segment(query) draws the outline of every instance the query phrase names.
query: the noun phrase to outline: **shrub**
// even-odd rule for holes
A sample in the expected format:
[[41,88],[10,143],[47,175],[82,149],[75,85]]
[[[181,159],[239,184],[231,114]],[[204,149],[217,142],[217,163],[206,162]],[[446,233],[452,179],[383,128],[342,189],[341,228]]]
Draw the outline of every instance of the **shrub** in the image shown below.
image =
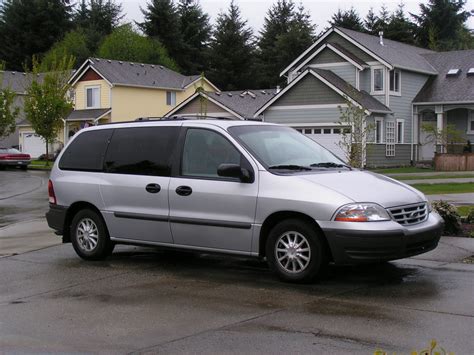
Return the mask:
[[456,208],[452,205],[445,201],[434,201],[432,204],[433,209],[442,217],[445,223],[444,232],[447,235],[457,235],[462,231],[461,226],[461,218]]
[[466,218],[466,223],[474,224],[474,208],[470,208],[469,212]]

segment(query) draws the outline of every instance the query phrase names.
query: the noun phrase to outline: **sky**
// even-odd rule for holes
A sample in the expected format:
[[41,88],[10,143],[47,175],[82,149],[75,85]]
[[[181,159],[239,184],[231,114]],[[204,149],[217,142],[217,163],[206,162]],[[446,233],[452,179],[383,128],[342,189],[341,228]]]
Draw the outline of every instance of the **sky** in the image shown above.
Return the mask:
[[[377,13],[383,3],[390,11],[394,10],[400,2],[400,0],[387,0],[383,1],[367,0],[335,0],[329,1],[307,0],[302,0],[304,7],[310,12],[313,22],[318,25],[317,32],[324,30],[327,25],[330,18],[339,8],[343,10],[348,9],[353,5],[362,17],[364,17],[372,6]],[[248,24],[254,29],[255,33],[261,29],[267,11],[274,2],[274,0],[235,0],[241,10],[243,17],[248,20]],[[117,0],[117,2],[122,2],[125,15],[125,21],[142,21],[143,17],[139,7],[146,7],[147,0]],[[210,15],[213,24],[218,13],[227,9],[231,0],[199,0],[204,11]],[[420,0],[404,0],[406,12],[418,13]],[[466,4],[466,9],[474,9],[474,0],[468,0]],[[474,28],[474,17],[468,21],[469,28]],[[299,3],[297,0],[294,2]]]

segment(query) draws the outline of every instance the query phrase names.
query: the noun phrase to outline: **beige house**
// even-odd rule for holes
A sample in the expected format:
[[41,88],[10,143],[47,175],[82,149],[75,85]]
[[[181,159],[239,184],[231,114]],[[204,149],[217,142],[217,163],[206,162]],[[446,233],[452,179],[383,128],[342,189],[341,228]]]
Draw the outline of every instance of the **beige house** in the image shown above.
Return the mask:
[[[210,92],[219,91],[217,87],[204,77],[200,75],[186,76],[160,65],[156,65],[103,59],[99,58],[89,58],[72,75],[69,81],[71,86],[70,97],[74,104],[74,110],[64,120],[64,127],[58,137],[56,144],[52,147],[53,151],[61,147],[75,132],[87,126],[113,122],[131,121],[141,117],[158,117],[162,116],[183,101],[194,94],[198,88]],[[37,157],[39,152],[44,152],[44,143],[32,134],[32,129],[25,120],[19,126],[19,141],[20,147],[28,147]]]

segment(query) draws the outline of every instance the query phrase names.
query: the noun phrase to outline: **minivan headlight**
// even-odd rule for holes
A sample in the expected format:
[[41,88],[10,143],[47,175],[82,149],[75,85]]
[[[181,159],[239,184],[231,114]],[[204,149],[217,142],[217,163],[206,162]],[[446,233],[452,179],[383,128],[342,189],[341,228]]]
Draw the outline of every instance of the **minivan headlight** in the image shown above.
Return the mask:
[[354,204],[349,204],[342,207],[338,210],[334,218],[335,221],[350,222],[361,222],[382,221],[386,221],[391,219],[388,213],[384,208],[377,204],[369,203],[356,203]]

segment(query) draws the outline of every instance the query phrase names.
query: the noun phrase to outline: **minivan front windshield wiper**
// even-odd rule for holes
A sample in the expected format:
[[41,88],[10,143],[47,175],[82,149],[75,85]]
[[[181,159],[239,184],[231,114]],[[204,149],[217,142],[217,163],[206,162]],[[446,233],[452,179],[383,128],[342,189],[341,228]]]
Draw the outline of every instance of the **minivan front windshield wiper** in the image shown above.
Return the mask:
[[320,163],[316,163],[309,165],[312,167],[331,168],[346,168],[350,170],[352,170],[353,169],[349,166],[348,165],[331,162],[324,162]]
[[306,171],[310,171],[312,170],[310,167],[297,165],[287,164],[289,165],[274,165],[269,167],[268,169],[277,170],[291,170]]

